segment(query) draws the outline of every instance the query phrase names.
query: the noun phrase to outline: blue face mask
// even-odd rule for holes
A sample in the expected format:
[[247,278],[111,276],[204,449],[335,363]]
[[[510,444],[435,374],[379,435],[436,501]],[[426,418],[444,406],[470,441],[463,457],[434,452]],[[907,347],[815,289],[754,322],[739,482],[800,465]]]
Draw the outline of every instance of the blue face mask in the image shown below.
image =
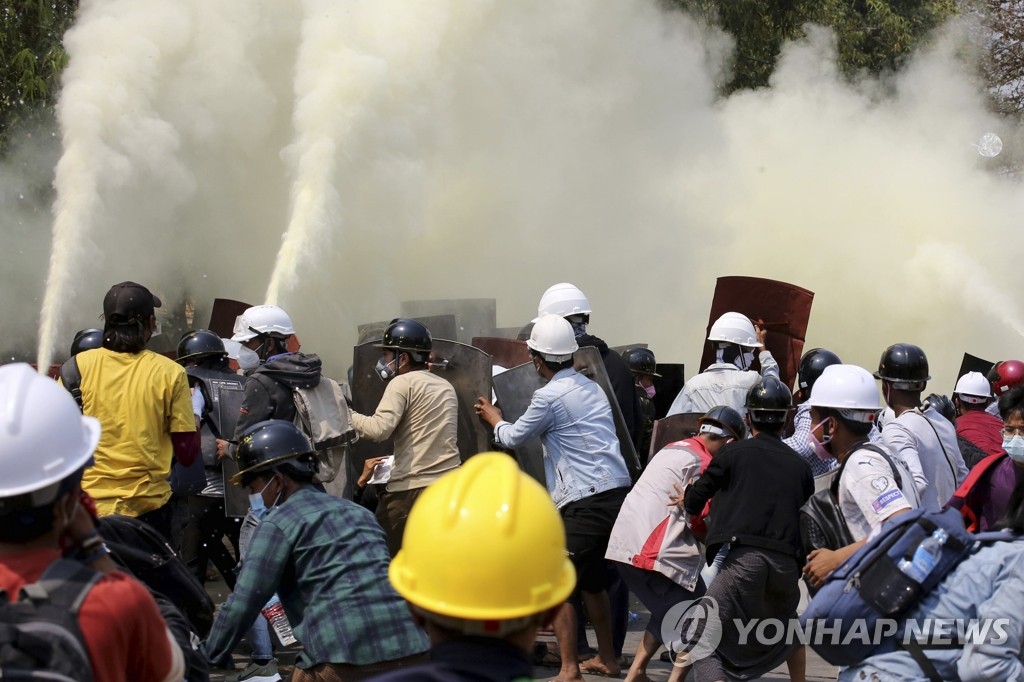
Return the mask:
[[[270,480],[259,493],[254,493],[249,495],[250,508],[252,512],[258,519],[262,519],[268,510],[262,495],[273,479]],[[276,497],[274,503],[275,505],[280,495],[279,492],[277,499]]]

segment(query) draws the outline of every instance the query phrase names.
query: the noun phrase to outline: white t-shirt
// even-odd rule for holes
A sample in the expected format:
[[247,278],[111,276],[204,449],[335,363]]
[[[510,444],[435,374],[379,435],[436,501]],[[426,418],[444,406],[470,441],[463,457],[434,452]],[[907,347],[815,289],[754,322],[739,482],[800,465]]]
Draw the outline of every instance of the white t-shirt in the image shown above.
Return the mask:
[[857,541],[867,538],[880,528],[883,521],[897,511],[918,508],[919,502],[913,478],[908,468],[895,456],[889,455],[900,475],[902,488],[896,485],[892,468],[882,455],[870,449],[859,449],[849,455],[843,470],[839,485],[839,505],[853,537]]

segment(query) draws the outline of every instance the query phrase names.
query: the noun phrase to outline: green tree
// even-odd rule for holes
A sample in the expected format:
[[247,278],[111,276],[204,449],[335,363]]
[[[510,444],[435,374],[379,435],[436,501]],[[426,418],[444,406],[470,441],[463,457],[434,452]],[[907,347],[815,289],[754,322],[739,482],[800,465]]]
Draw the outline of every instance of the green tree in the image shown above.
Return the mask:
[[958,11],[955,0],[664,0],[669,6],[688,12],[704,22],[717,25],[733,36],[736,42],[732,78],[723,88],[726,93],[739,89],[767,86],[783,43],[802,37],[804,24],[813,23],[833,28],[837,36],[839,65],[845,74],[854,75],[865,71],[875,73],[898,67],[902,61],[929,33]]
[[2,0],[0,7],[0,154],[4,154],[9,146],[11,131],[17,127],[52,115],[52,108],[59,89],[60,75],[68,59],[62,44],[63,34],[72,23],[79,0]]

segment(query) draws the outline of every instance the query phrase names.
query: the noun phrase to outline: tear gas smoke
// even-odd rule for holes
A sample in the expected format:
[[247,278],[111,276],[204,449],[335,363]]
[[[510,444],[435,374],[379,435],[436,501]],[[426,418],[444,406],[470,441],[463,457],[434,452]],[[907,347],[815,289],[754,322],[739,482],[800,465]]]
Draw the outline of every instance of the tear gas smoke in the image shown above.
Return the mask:
[[692,373],[700,352],[715,276],[738,274],[784,279],[817,292],[807,344],[831,347],[845,360],[872,368],[885,345],[898,341],[918,342],[929,353],[935,376],[951,386],[963,350],[994,359],[1024,355],[1016,311],[979,305],[978,286],[1007,291],[1017,284],[1020,241],[1013,239],[1024,193],[970,146],[987,130],[1000,133],[1011,151],[1020,142],[984,109],[984,97],[956,53],[963,34],[951,29],[892,78],[849,83],[837,76],[830,34],[812,27],[806,40],[787,46],[770,88],[715,98],[730,41],[650,2],[596,4],[583,0],[461,3],[450,1],[307,2],[286,12],[273,3],[172,1],[145,3],[85,1],[67,43],[71,59],[59,110],[65,150],[57,172],[53,251],[40,345],[41,362],[77,327],[93,323],[106,287],[128,277],[152,285],[167,302],[186,294],[202,306],[217,295],[259,303],[264,294],[290,311],[306,348],[324,356],[336,377],[347,367],[357,323],[394,317],[401,299],[497,297],[500,326],[518,326],[533,317],[540,294],[553,282],[572,281],[587,293],[594,308],[591,329],[612,344],[646,339],[662,361],[685,361]]

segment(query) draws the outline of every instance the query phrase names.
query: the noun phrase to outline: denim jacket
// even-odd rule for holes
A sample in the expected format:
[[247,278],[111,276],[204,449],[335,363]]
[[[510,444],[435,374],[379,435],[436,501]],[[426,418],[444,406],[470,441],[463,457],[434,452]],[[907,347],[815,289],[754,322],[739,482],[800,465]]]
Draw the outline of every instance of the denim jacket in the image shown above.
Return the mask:
[[621,487],[629,487],[631,482],[619,446],[610,405],[603,391],[598,384],[569,368],[557,372],[547,384],[536,391],[526,412],[513,424],[503,420],[495,428],[495,441],[506,447],[513,448],[532,438],[540,437],[543,443],[546,484],[557,508],[598,493]]

